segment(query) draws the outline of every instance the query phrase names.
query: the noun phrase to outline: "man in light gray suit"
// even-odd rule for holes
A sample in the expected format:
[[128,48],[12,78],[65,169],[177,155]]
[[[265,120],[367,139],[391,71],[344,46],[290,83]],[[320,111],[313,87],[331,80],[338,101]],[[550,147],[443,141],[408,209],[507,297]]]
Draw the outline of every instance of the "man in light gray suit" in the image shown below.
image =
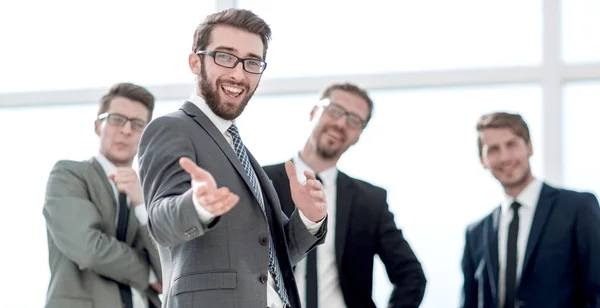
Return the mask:
[[165,307],[271,307],[301,307],[292,268],[301,259],[314,247],[323,242],[326,232],[326,203],[321,184],[312,173],[306,172],[307,181],[303,184],[298,181],[291,161],[287,166],[292,196],[296,209],[288,219],[282,212],[278,197],[271,183],[259,164],[244,145],[234,121],[240,115],[256,89],[266,65],[265,59],[270,30],[267,24],[253,13],[245,10],[231,9],[208,16],[195,32],[192,52],[189,56],[189,65],[197,81],[196,91],[180,110],[152,121],[142,135],[139,152],[140,174],[149,216],[149,229],[158,244],[164,271]]
[[115,84],[100,101],[98,117],[95,123],[95,131],[100,141],[99,154],[87,161],[58,161],[49,175],[43,212],[47,227],[51,276],[45,307],[50,308],[149,308],[162,306],[158,296],[161,291],[161,270],[158,252],[148,233],[147,218],[141,186],[132,165],[142,131],[151,118],[154,105],[154,96],[143,87],[128,83]]

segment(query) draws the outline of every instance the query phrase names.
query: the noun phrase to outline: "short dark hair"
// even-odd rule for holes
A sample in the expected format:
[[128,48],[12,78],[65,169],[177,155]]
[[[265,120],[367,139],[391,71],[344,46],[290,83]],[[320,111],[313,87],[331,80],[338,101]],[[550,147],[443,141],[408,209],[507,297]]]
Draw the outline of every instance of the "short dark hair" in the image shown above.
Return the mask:
[[334,90],[338,90],[350,93],[356,95],[365,100],[368,106],[368,110],[369,110],[367,118],[365,122],[365,127],[371,119],[374,107],[374,104],[372,100],[369,96],[366,90],[354,84],[347,82],[343,83],[333,83],[328,86],[322,91],[319,99],[321,100],[326,98],[329,99],[331,94]]
[[119,83],[112,86],[109,90],[101,99],[99,105],[98,115],[107,112],[113,99],[117,97],[121,97],[126,98],[130,100],[142,103],[149,111],[149,116],[148,121],[152,119],[152,115],[155,103],[155,97],[145,88],[141,86],[131,83]]
[[249,10],[231,8],[226,10],[216,13],[207,16],[203,22],[195,29],[194,38],[192,49],[194,53],[203,50],[209,45],[212,31],[215,26],[221,25],[225,25],[240,29],[260,36],[264,46],[263,55],[263,60],[266,60],[266,55],[269,41],[271,37],[271,30],[264,20]]
[[[481,116],[477,122],[476,129],[478,133],[486,129],[493,128],[509,128],[518,136],[524,140],[527,145],[531,142],[530,132],[527,124],[521,116],[522,115],[504,112],[495,112],[487,114]],[[483,153],[483,144],[479,134],[477,138],[479,155],[481,157]]]

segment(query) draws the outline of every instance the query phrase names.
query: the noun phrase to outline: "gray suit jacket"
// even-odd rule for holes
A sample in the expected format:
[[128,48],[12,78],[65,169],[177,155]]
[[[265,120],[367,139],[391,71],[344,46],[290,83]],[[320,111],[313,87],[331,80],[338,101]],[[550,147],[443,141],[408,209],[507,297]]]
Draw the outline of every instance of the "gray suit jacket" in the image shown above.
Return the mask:
[[[282,213],[278,197],[266,174],[248,151],[250,159],[262,188],[266,207],[266,216],[262,211],[243,168],[233,149],[207,116],[190,102],[186,102],[179,111],[153,120],[146,128],[141,138],[139,154],[140,173],[148,210],[150,232],[158,243],[164,270],[164,307],[267,307],[268,242],[269,226],[292,307],[301,307],[292,268],[313,247],[323,242],[326,231],[326,221],[315,236],[311,235],[302,222],[297,211],[288,218]],[[184,156],[190,158],[213,175],[219,187],[225,186],[240,197],[238,204],[229,212],[217,218],[208,227],[202,224],[193,205],[190,184],[190,176],[178,165],[178,160]]]
[[117,240],[115,220],[116,210],[116,202],[112,188],[100,164],[93,158],[88,161],[79,162],[71,161],[58,161],[50,173],[47,185],[43,213],[46,220],[47,228],[51,277],[46,300],[46,308],[112,308],[122,306],[117,281],[145,291],[149,298],[152,306],[157,307],[161,305],[158,295],[149,286],[149,265],[153,268],[161,282],[162,274],[157,247],[151,240],[147,228],[141,226],[132,211],[130,216],[125,243]]

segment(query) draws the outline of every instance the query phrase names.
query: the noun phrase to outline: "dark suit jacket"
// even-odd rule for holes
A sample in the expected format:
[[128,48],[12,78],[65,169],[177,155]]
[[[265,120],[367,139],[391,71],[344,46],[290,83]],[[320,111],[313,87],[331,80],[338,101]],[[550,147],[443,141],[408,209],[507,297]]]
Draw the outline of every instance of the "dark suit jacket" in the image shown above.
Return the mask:
[[43,213],[45,218],[48,236],[49,260],[51,275],[45,308],[82,308],[87,307],[106,308],[121,307],[121,299],[117,282],[132,286],[146,293],[150,301],[150,307],[160,307],[161,303],[157,294],[149,285],[149,267],[153,268],[161,282],[162,276],[158,251],[151,239],[146,227],[140,225],[132,210],[129,217],[126,239],[124,242],[117,240],[115,219],[117,204],[113,190],[101,165],[93,158],[88,161],[60,161],[55,164],[48,179]]
[[[600,307],[600,209],[595,195],[554,188],[544,184],[535,212],[526,248],[521,278],[516,294],[518,307],[563,308]],[[498,308],[498,229],[500,210],[499,206],[490,214],[478,222],[468,227],[462,265],[464,277],[462,308]]]
[[[389,307],[418,307],[424,295],[426,280],[421,265],[409,245],[395,225],[393,214],[389,211],[386,199],[386,191],[369,183],[352,178],[339,171],[337,181],[337,198],[335,222],[336,226],[334,236],[337,265],[341,288],[347,307],[375,307],[372,297],[372,283],[374,255],[378,254],[385,265],[389,277],[394,287]],[[296,210],[290,195],[289,181],[283,164],[263,167],[272,181],[281,199],[284,212],[290,213]]]
[[[164,307],[266,307],[269,245],[268,236],[272,237],[292,308],[301,307],[292,267],[311,249],[323,241],[326,233],[326,220],[315,237],[308,231],[297,212],[292,213],[289,219],[283,214],[278,197],[266,175],[249,151],[248,155],[263,192],[266,214],[262,210],[245,171],[234,150],[223,135],[205,114],[192,103],[186,102],[179,111],[158,118],[149,123],[141,137],[139,153],[140,174],[149,215],[149,230],[158,243],[164,271]],[[212,174],[219,187],[225,186],[240,197],[238,204],[227,213],[217,218],[207,226],[200,221],[193,204],[190,177],[180,166],[178,162],[181,157],[188,157]]]

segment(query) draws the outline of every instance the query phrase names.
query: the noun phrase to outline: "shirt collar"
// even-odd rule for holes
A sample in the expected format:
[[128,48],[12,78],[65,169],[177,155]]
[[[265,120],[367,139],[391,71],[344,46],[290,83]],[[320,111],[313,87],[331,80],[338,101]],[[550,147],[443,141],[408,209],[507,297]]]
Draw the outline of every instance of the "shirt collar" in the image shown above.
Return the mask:
[[[327,187],[332,187],[336,185],[338,173],[339,172],[335,165],[329,168],[318,173],[318,175],[321,179],[324,186]],[[302,182],[306,181],[306,177],[304,175],[304,171],[309,171],[315,173],[313,169],[309,166],[300,158],[299,154],[297,154],[293,157],[293,161],[295,165],[296,169],[297,176],[299,181]]]
[[224,136],[227,130],[234,122],[227,120],[223,119],[214,113],[208,105],[203,98],[193,93],[190,97],[189,101],[198,107],[211,121]]
[[535,178],[523,189],[523,191],[516,197],[518,198],[514,199],[509,195],[505,194],[504,202],[500,205],[503,213],[507,213],[510,209],[510,205],[516,200],[523,208],[531,209],[535,209],[539,200],[540,195],[543,184],[543,182]]
[[111,174],[115,174],[117,167],[111,162],[102,154],[98,153],[95,157],[95,158],[101,166],[103,169],[107,177]]

